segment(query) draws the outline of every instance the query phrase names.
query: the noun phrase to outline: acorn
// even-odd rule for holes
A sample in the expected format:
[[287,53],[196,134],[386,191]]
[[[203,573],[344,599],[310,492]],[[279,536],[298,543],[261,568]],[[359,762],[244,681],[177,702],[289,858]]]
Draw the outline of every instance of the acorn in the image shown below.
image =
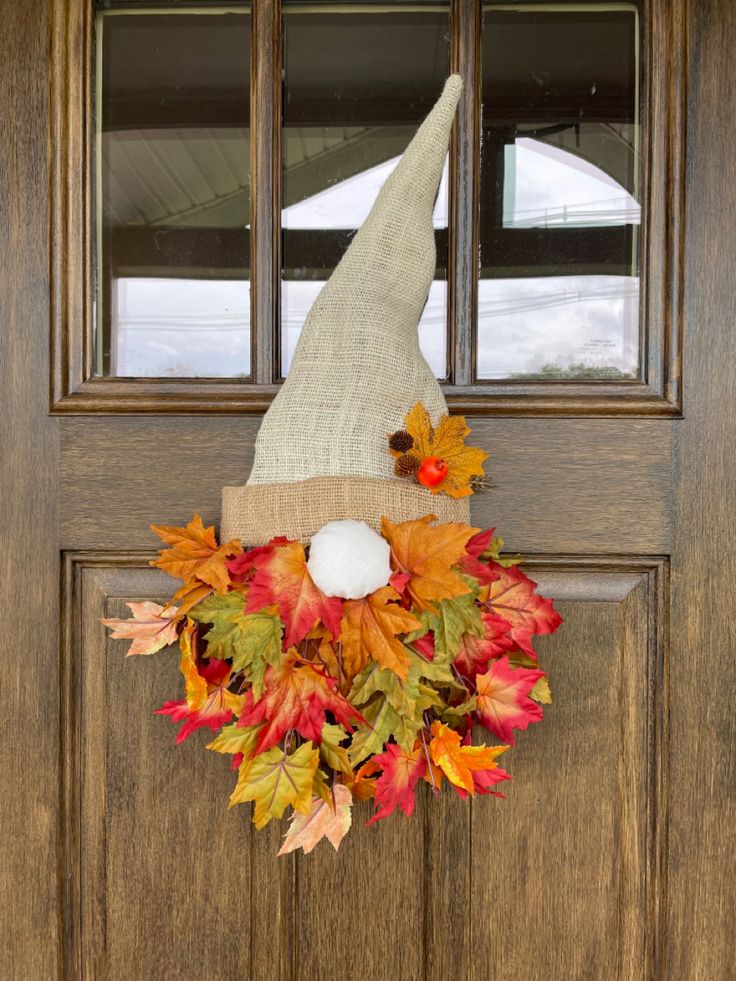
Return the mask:
[[410,477],[416,474],[421,465],[421,461],[415,454],[409,453],[403,453],[395,462],[394,470],[397,476],[402,477]]
[[413,438],[406,430],[400,430],[393,433],[389,438],[389,448],[398,453],[405,454],[414,447],[414,442]]

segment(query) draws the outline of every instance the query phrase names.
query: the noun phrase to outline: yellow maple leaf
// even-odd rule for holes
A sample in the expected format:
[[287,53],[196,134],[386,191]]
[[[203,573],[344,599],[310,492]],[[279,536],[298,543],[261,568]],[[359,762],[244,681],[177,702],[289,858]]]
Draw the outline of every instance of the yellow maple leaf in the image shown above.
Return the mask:
[[422,459],[433,456],[441,458],[447,465],[447,476],[439,485],[429,488],[432,493],[445,493],[454,498],[467,496],[473,493],[470,483],[473,477],[482,477],[484,472],[483,465],[488,456],[482,449],[465,446],[465,440],[471,431],[467,425],[464,417],[445,415],[441,417],[436,428],[432,426],[428,410],[420,403],[416,403],[406,417],[405,426],[414,441],[413,451]]
[[294,810],[302,814],[309,814],[312,806],[312,793],[315,774],[319,761],[319,753],[311,742],[304,742],[292,755],[288,755],[277,745],[250,760],[244,761],[240,766],[238,782],[230,800],[230,806],[253,800],[255,804],[253,822],[260,831],[273,817],[280,818],[287,806],[292,805]]

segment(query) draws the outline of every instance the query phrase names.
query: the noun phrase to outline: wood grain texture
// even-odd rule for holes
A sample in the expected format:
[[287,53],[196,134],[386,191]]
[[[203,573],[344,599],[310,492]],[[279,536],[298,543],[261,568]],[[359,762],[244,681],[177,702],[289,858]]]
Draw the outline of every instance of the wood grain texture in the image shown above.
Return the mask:
[[480,73],[481,5],[451,0],[451,71],[460,74],[463,80],[463,89],[450,148],[449,212],[448,331],[452,354],[450,358],[452,390],[459,385],[470,386],[473,378],[473,347],[469,325],[475,324],[477,315],[478,241],[478,208],[480,124]]
[[596,568],[588,565],[585,583],[561,567],[533,572],[544,592],[560,597],[558,605],[566,622],[557,635],[540,641],[540,658],[548,670],[555,703],[545,711],[545,723],[521,735],[502,761],[514,777],[505,803],[478,799],[472,803],[470,922],[473,957],[468,976],[479,980],[527,977],[555,979],[647,979],[659,976],[658,925],[662,887],[660,876],[666,803],[659,794],[663,783],[657,775],[667,746],[656,705],[666,703],[666,689],[662,688],[665,622],[657,580],[665,573],[662,564]]
[[251,144],[251,190],[252,234],[251,289],[252,357],[254,381],[261,385],[272,385],[279,376],[279,325],[281,250],[280,220],[281,206],[281,40],[281,19],[280,0],[269,0],[269,3],[253,3],[252,10]]
[[[275,389],[210,383],[84,382],[84,331],[60,337],[54,376],[61,412],[143,412],[142,416],[48,418],[48,311],[85,304],[84,185],[74,184],[63,208],[52,211],[51,241],[58,252],[50,298],[47,243],[47,41],[51,37],[55,64],[81,65],[78,27],[91,8],[76,0],[0,1],[0,39],[4,130],[0,146],[0,447],[3,605],[14,633],[2,632],[0,710],[6,723],[0,753],[0,930],[0,977],[27,981],[57,977],[316,978],[476,978],[557,977],[727,981],[736,976],[733,928],[736,905],[734,744],[736,565],[733,546],[736,361],[733,237],[736,220],[736,177],[729,137],[736,123],[732,55],[736,47],[736,8],[727,0],[690,3],[688,30],[682,30],[683,3],[645,3],[660,55],[649,62],[657,145],[646,166],[662,207],[680,209],[682,106],[672,99],[688,75],[688,144],[684,362],[687,386],[684,419],[634,419],[631,415],[675,411],[679,403],[678,315],[682,267],[682,222],[648,231],[666,281],[659,299],[672,341],[645,394],[630,387],[495,388],[490,402],[476,389],[455,389],[453,407],[546,418],[471,419],[478,441],[490,450],[495,490],[473,502],[478,524],[497,524],[511,547],[537,553],[544,587],[560,597],[566,625],[542,645],[557,696],[544,724],[523,735],[507,764],[514,774],[509,801],[479,800],[469,809],[450,799],[437,808],[422,790],[415,819],[365,831],[363,807],[337,861],[327,848],[306,859],[275,860],[280,828],[253,835],[242,809],[225,809],[231,777],[224,762],[202,751],[203,739],[175,749],[171,724],[148,713],[177,686],[175,662],[159,658],[126,663],[118,644],[107,649],[96,616],[163,587],[129,550],[155,548],[150,521],[185,521],[196,508],[216,522],[222,484],[245,481],[259,418],[236,416],[265,408]],[[52,71],[52,99],[68,106],[49,131],[71,165],[51,182],[84,180],[84,75],[74,70],[61,81]],[[95,555],[68,557],[61,667],[58,655],[59,549],[92,549]],[[225,830],[244,837],[243,851],[223,853]],[[559,413],[620,416],[614,419],[558,419]],[[177,418],[184,408],[217,416]],[[194,929],[206,924],[205,940],[195,943]],[[687,33],[690,53],[682,66],[682,41]]]
[[[49,0],[53,17],[51,53],[51,168],[53,387],[53,412],[67,414],[108,413],[262,413],[278,391],[280,257],[280,0],[258,0],[253,6],[251,102],[252,271],[253,381],[202,379],[118,379],[93,376],[92,255],[92,92],[91,87],[92,5],[85,0]],[[452,146],[448,327],[452,384],[444,386],[451,411],[504,416],[639,416],[678,415],[680,408],[681,261],[684,139],[683,0],[644,0],[642,131],[645,219],[642,229],[642,373],[640,381],[604,382],[473,381],[478,255],[480,129],[480,2],[452,0],[450,24],[452,65],[466,75],[466,88]]]
[[66,794],[63,843],[67,879],[65,972],[69,977],[140,978],[231,978],[393,981],[424,978],[650,978],[656,974],[662,835],[667,812],[658,773],[665,756],[665,713],[657,717],[657,705],[665,705],[662,594],[656,586],[666,571],[662,561],[607,559],[548,559],[530,565],[545,590],[559,596],[567,628],[541,645],[556,697],[543,725],[521,736],[505,762],[514,775],[507,802],[481,797],[470,806],[447,792],[436,802],[422,785],[411,822],[401,816],[366,829],[369,805],[356,805],[352,830],[337,855],[326,845],[308,856],[276,857],[284,823],[253,833],[247,808],[225,808],[234,777],[221,757],[204,752],[207,734],[199,733],[177,748],[170,721],[152,715],[151,710],[180,691],[176,652],[126,660],[126,643],[108,640],[98,617],[126,615],[124,600],[167,597],[171,580],[145,566],[145,556],[89,553],[67,557],[69,643],[64,657],[68,714],[63,758]]
[[0,757],[0,974],[7,981],[50,978],[56,974],[58,957],[56,843],[58,817],[57,767],[58,759],[58,554],[56,550],[56,504],[57,424],[47,418],[49,361],[46,322],[48,303],[46,196],[47,21],[45,3],[23,4],[0,0],[0,97],[2,124],[0,143],[0,495],[4,520],[0,524],[0,590],[5,628],[0,633],[0,713],[3,723]]
[[676,427],[676,530],[672,566],[672,731],[669,936],[667,970],[671,978],[723,981],[736,977],[736,844],[736,657],[736,551],[734,547],[736,412],[736,293],[734,289],[734,230],[736,226],[736,167],[732,146],[720,136],[736,128],[736,91],[732,58],[736,45],[736,6],[729,0],[704,0],[690,5],[688,217],[686,252],[685,419]]
[[99,617],[129,615],[124,601],[146,598],[168,599],[171,582],[165,575],[141,566],[141,560],[121,558],[104,566],[98,560],[71,562],[71,611],[75,618],[74,642],[67,654],[77,662],[68,676],[79,683],[70,694],[71,727],[79,732],[75,752],[65,753],[66,783],[76,794],[75,807],[68,809],[65,836],[67,870],[80,880],[68,911],[66,972],[70,977],[109,978],[240,978],[251,975],[251,943],[250,822],[245,809],[227,809],[227,801],[236,777],[228,769],[229,758],[205,751],[203,734],[174,747],[175,727],[165,718],[151,714],[165,701],[179,697],[178,657],[175,648],[155,658],[125,659],[126,643],[108,639]]
[[[496,419],[473,423],[473,441],[491,452],[488,470],[497,487],[472,499],[473,521],[482,526],[497,526],[511,549],[572,553],[667,554],[671,543],[670,485],[671,464],[671,423],[661,421]],[[207,521],[219,523],[221,487],[245,482],[249,473],[258,420],[245,418],[189,419],[185,422],[170,418],[66,419],[62,434],[61,493],[61,541],[64,548],[150,548],[156,540],[149,530],[150,523],[180,523],[199,510]]]

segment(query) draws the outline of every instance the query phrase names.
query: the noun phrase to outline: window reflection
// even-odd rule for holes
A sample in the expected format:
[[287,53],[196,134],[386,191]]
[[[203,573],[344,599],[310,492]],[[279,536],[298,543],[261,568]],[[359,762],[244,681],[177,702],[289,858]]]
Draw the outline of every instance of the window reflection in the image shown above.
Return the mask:
[[570,227],[640,224],[641,208],[636,199],[609,174],[580,156],[539,140],[521,137],[505,147],[503,225],[508,228],[565,226]]
[[[96,23],[97,45],[97,280],[95,373],[122,376],[248,376],[250,368],[249,318],[250,216],[249,155],[250,19],[246,11],[190,7],[137,10],[119,9],[99,11]],[[204,318],[198,327],[186,318],[197,315]],[[206,336],[215,343],[211,349],[203,342]],[[226,321],[230,339],[224,342]]]
[[495,3],[484,7],[482,50],[483,99],[480,208],[481,273],[478,292],[476,378],[485,379],[537,376],[545,378],[635,378],[639,371],[639,228],[640,224],[639,11],[634,3],[582,3],[571,5]]
[[[379,190],[440,92],[449,68],[449,4],[401,0],[391,3],[340,4],[284,2],[284,97],[282,145],[282,204],[283,258],[281,300],[281,372],[286,375],[301,327],[309,308],[368,213]],[[447,377],[447,176],[445,172],[434,215],[437,232],[437,273],[420,326],[420,345],[436,376]]]
[[238,366],[248,365],[250,345],[249,306],[249,282],[242,280],[212,280],[169,278],[121,277],[113,281],[116,328],[110,358],[110,374],[126,377],[238,377]]
[[[282,228],[287,229],[331,229],[350,230],[360,226],[367,216],[381,187],[399,161],[399,155],[384,163],[358,174],[284,209],[282,213]],[[437,279],[431,284],[428,300],[419,323],[419,338],[421,351],[436,377],[444,378],[447,373],[447,281]],[[313,280],[285,279],[282,284],[281,303],[282,345],[282,374],[287,374],[302,326],[311,307],[326,280]],[[433,214],[434,228],[446,230],[448,219],[448,167],[446,163],[443,173]]]
[[639,353],[638,321],[639,277],[609,276],[566,276],[513,279],[482,280],[479,284],[478,308],[479,312],[478,376],[487,379],[518,378],[540,376],[547,379],[583,377],[617,378],[632,377],[637,369]]

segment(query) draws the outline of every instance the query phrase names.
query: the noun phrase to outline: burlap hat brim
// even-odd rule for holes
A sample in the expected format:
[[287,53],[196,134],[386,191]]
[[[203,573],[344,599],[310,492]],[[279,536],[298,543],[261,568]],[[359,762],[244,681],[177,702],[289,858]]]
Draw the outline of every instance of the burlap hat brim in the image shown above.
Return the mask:
[[263,545],[273,537],[282,536],[307,543],[328,521],[351,519],[365,522],[379,533],[383,515],[395,523],[418,519],[433,513],[440,522],[470,523],[469,498],[454,499],[442,494],[433,495],[425,488],[407,481],[360,477],[313,477],[312,478],[296,482],[276,484],[258,484],[223,488],[223,504],[221,540],[239,539],[246,546]]

